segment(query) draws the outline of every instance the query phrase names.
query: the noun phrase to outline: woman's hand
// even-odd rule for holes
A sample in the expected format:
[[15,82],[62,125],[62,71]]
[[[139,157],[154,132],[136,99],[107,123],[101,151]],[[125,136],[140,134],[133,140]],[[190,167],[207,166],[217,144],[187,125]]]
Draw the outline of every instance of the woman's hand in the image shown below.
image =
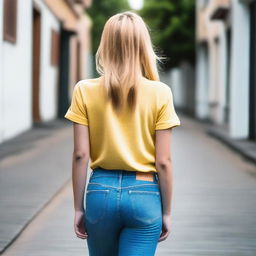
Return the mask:
[[78,237],[82,239],[86,239],[88,236],[85,225],[84,220],[84,212],[82,211],[75,211],[74,225],[74,229],[77,236]]
[[168,236],[170,232],[170,219],[171,221],[170,215],[163,215],[162,218],[162,232],[158,241],[159,242],[160,242],[166,239]]

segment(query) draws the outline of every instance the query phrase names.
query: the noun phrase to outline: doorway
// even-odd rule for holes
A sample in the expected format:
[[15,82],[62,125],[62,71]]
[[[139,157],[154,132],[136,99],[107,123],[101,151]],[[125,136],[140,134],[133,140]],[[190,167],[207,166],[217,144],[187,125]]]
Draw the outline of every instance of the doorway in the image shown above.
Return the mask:
[[38,8],[34,7],[33,10],[33,34],[32,61],[32,108],[33,122],[39,122],[41,121],[40,112],[40,106],[39,108],[40,102],[39,98],[40,94],[40,52],[41,44],[40,46],[41,32],[41,14]]
[[224,121],[227,126],[230,122],[230,89],[230,77],[231,59],[231,29],[229,26],[226,31],[226,39],[227,57],[226,75],[226,87],[225,98],[225,102]]
[[74,33],[76,32],[67,30],[62,27],[61,26],[60,37],[60,59],[59,80],[59,88],[58,93],[59,97],[58,102],[58,117],[63,118],[70,104],[69,94],[69,90],[70,68],[70,41],[72,36],[76,34]]

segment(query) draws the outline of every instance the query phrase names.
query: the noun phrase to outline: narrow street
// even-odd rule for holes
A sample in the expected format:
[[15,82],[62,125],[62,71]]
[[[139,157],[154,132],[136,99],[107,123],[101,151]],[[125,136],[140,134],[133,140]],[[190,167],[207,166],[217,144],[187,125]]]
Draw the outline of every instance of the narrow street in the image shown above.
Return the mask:
[[[174,191],[172,209],[172,229],[169,238],[159,244],[156,255],[163,256],[243,256],[256,256],[256,166],[244,159],[217,140],[206,133],[206,125],[200,123],[180,114],[182,126],[173,129],[172,153],[174,172]],[[34,149],[34,154],[23,154],[22,165],[31,170],[37,161],[35,172],[41,171],[41,178],[36,183],[39,188],[43,186],[47,187],[47,191],[41,194],[36,193],[32,196],[33,200],[51,198],[47,193],[48,189],[55,188],[50,191],[54,196],[37,214],[28,224],[2,255],[7,256],[69,256],[88,255],[86,240],[77,239],[73,231],[73,211],[72,190],[70,178],[70,174],[72,143],[71,145],[72,128],[68,127],[60,133],[55,130],[56,136],[52,136],[57,142],[53,144],[47,143],[40,147]],[[4,164],[18,173],[22,162],[9,157]],[[20,202],[21,212],[12,213],[13,222],[22,216],[15,216],[24,213],[26,205]],[[58,181],[51,179],[49,168],[53,168],[57,173]],[[4,232],[9,235],[8,224]],[[2,220],[9,218],[2,216]],[[26,193],[24,190],[17,193]],[[3,211],[8,215],[11,212]],[[19,199],[19,194],[14,195]],[[40,156],[44,156],[40,162]],[[52,186],[57,182],[58,186]]]

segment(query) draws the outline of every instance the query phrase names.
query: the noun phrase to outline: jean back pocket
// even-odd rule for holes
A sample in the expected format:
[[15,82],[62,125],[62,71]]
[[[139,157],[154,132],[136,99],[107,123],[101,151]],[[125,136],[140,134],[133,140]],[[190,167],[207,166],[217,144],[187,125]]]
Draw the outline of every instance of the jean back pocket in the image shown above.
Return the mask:
[[128,193],[130,198],[133,218],[136,222],[137,221],[144,223],[153,223],[153,222],[162,218],[162,209],[161,196],[159,191],[155,191],[135,190],[129,190]]
[[85,216],[86,220],[93,224],[97,223],[98,222],[103,219],[106,213],[106,211],[109,195],[110,190],[106,189],[94,189],[90,190],[87,190],[86,193],[84,205],[85,205]]

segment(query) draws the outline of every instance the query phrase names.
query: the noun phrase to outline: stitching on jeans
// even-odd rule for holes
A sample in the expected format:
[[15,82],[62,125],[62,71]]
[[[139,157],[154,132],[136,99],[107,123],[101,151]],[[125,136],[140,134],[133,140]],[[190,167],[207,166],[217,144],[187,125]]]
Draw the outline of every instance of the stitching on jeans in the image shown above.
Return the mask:
[[103,192],[101,191],[108,192],[111,190],[87,190],[86,193],[98,191]]
[[145,191],[139,190],[141,191],[137,190],[130,190],[128,191],[129,195],[131,193],[140,193],[145,194],[143,193],[154,194],[158,195],[161,194],[157,191]]
[[[139,187],[144,186],[150,186],[155,185],[153,186],[158,186],[158,184],[154,184],[156,183],[152,184],[141,184],[129,186],[123,187],[121,187],[122,189],[127,188]],[[99,183],[89,182],[88,185],[90,184],[99,185],[105,187],[119,188],[120,187],[109,186],[111,185],[106,185]]]
[[[91,176],[93,176],[93,178],[104,177],[113,177],[113,175],[107,174],[96,174],[92,172],[91,171]],[[136,175],[130,175],[126,176],[123,177],[131,177],[136,178]],[[157,176],[158,175],[154,173],[153,175],[158,178]]]
[[[96,224],[97,223],[105,217],[107,208],[107,203],[109,199],[109,190],[104,190],[104,191],[104,192],[108,192],[106,193],[104,193],[104,199],[103,206],[104,204],[103,211],[101,214],[98,218],[91,221],[90,221],[88,217],[88,211],[87,213],[86,209],[88,208],[85,208],[86,213],[85,211],[85,218],[88,218],[88,219],[92,224]],[[88,191],[92,191],[95,192],[96,190],[90,190]],[[98,190],[96,191],[103,191],[103,190]]]
[[111,175],[93,175],[93,178],[104,177],[114,177]]
[[[111,175],[105,174],[107,175],[104,174],[100,175],[102,174],[96,175],[94,175],[96,174],[92,175],[94,179],[95,178],[101,177],[99,178],[104,177],[114,177]],[[122,176],[125,177],[129,177],[136,178],[135,174],[134,176],[132,175],[130,176]],[[155,175],[154,173],[153,175]]]
[[[159,214],[159,215],[152,218],[147,219],[146,220],[144,216],[138,216],[137,206],[138,206],[137,202],[136,197],[134,198],[133,196],[129,197],[131,198],[132,212],[133,217],[137,220],[144,223],[150,224],[156,221],[157,221],[162,218],[162,214]],[[157,196],[156,192],[158,193],[158,191],[143,191],[144,192],[154,192],[152,193],[151,193],[157,201],[162,200]],[[134,192],[143,192],[141,191],[137,191],[133,190]],[[129,195],[130,193],[132,190],[129,190]],[[135,193],[134,195],[134,196],[137,194]]]

